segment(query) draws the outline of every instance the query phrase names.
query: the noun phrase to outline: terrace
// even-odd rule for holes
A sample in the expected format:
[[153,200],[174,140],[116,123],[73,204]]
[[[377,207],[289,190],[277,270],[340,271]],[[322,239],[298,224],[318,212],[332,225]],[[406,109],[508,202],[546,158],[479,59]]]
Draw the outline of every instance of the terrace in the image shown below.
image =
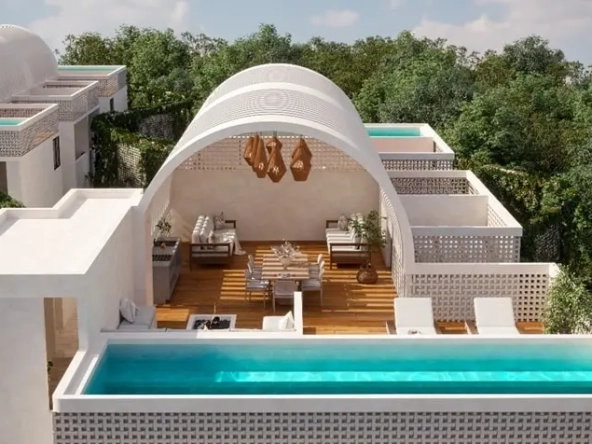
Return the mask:
[[58,106],[50,103],[44,104],[36,103],[34,104],[0,104],[0,157],[9,158],[22,156],[26,154],[34,148],[58,133]]
[[[494,237],[493,229],[518,238],[515,223],[469,174],[446,171],[431,158],[420,160],[421,173],[389,168],[348,98],[332,82],[302,67],[264,64],[231,77],[213,92],[146,190],[72,190],[51,210],[6,210],[0,213],[1,325],[8,326],[9,335],[0,336],[0,350],[20,344],[18,357],[2,362],[6,385],[15,404],[2,411],[7,419],[18,424],[18,412],[26,409],[43,430],[52,429],[46,410],[39,408],[39,391],[47,385],[42,353],[45,342],[42,299],[58,296],[77,299],[79,349],[53,395],[53,430],[56,444],[88,444],[125,439],[158,444],[187,439],[221,442],[275,440],[296,435],[295,442],[379,438],[383,443],[400,439],[428,441],[453,439],[519,443],[534,435],[526,423],[561,429],[567,422],[570,436],[589,436],[589,403],[591,390],[588,381],[566,390],[538,366],[552,349],[552,363],[581,382],[577,358],[589,352],[589,338],[521,334],[539,332],[548,291],[556,272],[556,265],[496,261],[489,251],[478,259],[441,254],[443,238],[470,236]],[[367,252],[368,243],[347,227],[327,228],[327,221],[379,211],[381,228],[387,233],[386,246],[372,258],[379,277],[375,284],[362,284],[355,278],[359,268],[328,259],[334,244],[347,243],[349,253]],[[477,322],[477,300],[504,301],[511,334],[486,333]],[[246,281],[270,281],[260,288],[283,298],[275,313],[257,294],[245,301]],[[417,320],[419,313],[395,310],[394,303],[418,300],[429,308],[426,324],[412,326],[392,323]],[[282,255],[266,257],[285,238],[301,248],[282,271]],[[510,368],[523,350],[537,350],[532,359],[521,361],[519,392],[510,382],[517,372]],[[401,153],[407,157],[414,136],[402,136]],[[423,229],[435,239],[416,252]],[[438,155],[439,138],[432,136],[431,150],[417,155]],[[538,430],[534,439],[542,444],[558,441]],[[324,293],[306,290],[304,282],[317,280]],[[447,203],[432,214],[424,210],[440,199]],[[279,282],[292,281],[287,292],[276,294]],[[444,334],[423,333],[414,326],[441,330]],[[430,192],[449,183],[460,189]],[[29,432],[13,428],[10,432],[23,437]],[[456,364],[463,366],[449,383]],[[495,362],[498,355],[506,357],[502,366]],[[542,384],[544,390],[533,389],[532,381]],[[576,367],[566,369],[566,355]],[[407,384],[418,378],[430,384]],[[255,258],[250,271],[248,254]]]
[[98,108],[99,104],[98,98],[99,88],[99,83],[95,81],[69,81],[56,80],[52,81],[48,81],[38,87],[32,88],[24,93],[12,95],[12,103],[56,103],[58,106],[59,121],[76,121],[93,112]]
[[[318,292],[304,293],[303,314],[304,334],[328,334],[383,335],[387,333],[385,326],[394,319],[393,299],[396,295],[390,272],[380,256],[376,255],[373,262],[380,276],[376,285],[363,285],[356,281],[357,267],[342,266],[327,270],[324,283],[323,305],[321,307]],[[184,244],[180,277],[170,302],[157,306],[158,328],[185,330],[190,314],[237,314],[236,328],[253,329],[261,328],[263,317],[274,315],[270,303],[264,308],[261,296],[253,296],[252,302],[245,303],[245,282],[244,271],[247,267],[247,256],[235,256],[228,266],[209,266],[189,269],[189,246]],[[256,263],[260,263],[264,255],[270,253],[272,242],[249,242],[242,245],[246,252],[255,258]],[[328,262],[326,243],[307,242],[300,245],[301,251],[311,259],[322,253]],[[437,321],[437,325],[443,334],[466,334],[465,322],[455,322]],[[541,323],[518,322],[518,326],[523,334],[542,333]],[[291,308],[278,307],[279,314]]]
[[61,65],[57,67],[58,81],[70,82],[75,81],[98,81],[98,97],[110,97],[112,96],[127,85],[127,71],[125,66],[99,66],[85,65],[81,66]]

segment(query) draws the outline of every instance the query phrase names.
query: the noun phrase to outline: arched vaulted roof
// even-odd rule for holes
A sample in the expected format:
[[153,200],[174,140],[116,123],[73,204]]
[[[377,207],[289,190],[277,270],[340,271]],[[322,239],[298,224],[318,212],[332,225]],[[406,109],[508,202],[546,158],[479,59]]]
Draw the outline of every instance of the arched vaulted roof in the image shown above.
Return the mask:
[[144,193],[140,206],[146,211],[155,194],[163,184],[183,162],[199,151],[220,140],[245,133],[278,131],[305,135],[315,138],[341,150],[355,160],[370,173],[384,191],[393,206],[398,218],[404,250],[404,263],[413,263],[413,241],[410,227],[406,213],[363,123],[350,100],[336,84],[314,71],[299,66],[283,64],[268,64],[250,68],[231,77],[214,90],[195,117]]
[[48,79],[57,77],[57,61],[55,55],[46,43],[37,35],[21,27],[13,25],[0,24],[0,102],[10,99],[12,95],[26,91],[42,83]]

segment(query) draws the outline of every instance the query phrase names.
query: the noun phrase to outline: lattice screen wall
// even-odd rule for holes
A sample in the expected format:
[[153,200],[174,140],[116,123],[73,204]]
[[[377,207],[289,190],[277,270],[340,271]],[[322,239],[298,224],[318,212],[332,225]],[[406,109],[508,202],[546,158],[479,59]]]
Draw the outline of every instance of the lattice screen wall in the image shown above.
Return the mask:
[[[237,136],[219,141],[207,147],[189,158],[178,168],[193,170],[237,170],[252,168],[243,160],[243,152],[247,136]],[[329,145],[317,139],[305,137],[308,145],[313,154],[313,170],[340,171],[362,171],[363,169],[356,161],[340,150]],[[287,167],[290,163],[293,150],[298,139],[297,137],[278,137],[283,145],[282,153]]]
[[436,235],[432,236],[414,236],[415,258],[416,262],[429,263],[478,263],[487,262],[491,263],[502,262],[506,263],[515,262],[520,262],[520,246],[521,238],[517,236],[451,236]]
[[393,282],[396,290],[399,295],[405,290],[405,280],[403,252],[403,246],[401,232],[397,216],[392,205],[383,190],[381,190],[382,200],[381,205],[388,218],[388,222],[387,226],[389,231],[388,237],[392,240],[391,257],[391,273]]
[[501,413],[421,412],[392,413],[388,412],[316,413],[212,413],[57,413],[53,415],[55,444],[298,444],[516,444],[589,444],[592,439],[592,412],[505,412]]
[[461,322],[474,319],[473,298],[478,297],[512,297],[514,306],[514,313],[517,321],[530,322],[540,322],[547,298],[547,294],[550,283],[549,272],[525,272],[513,274],[462,274],[460,269],[458,274],[413,274],[406,277],[407,287],[405,296],[414,297],[432,297],[435,319],[439,321]]
[[58,104],[58,113],[60,121],[75,121],[82,117],[98,105],[98,92],[97,88],[92,88],[78,94],[72,98],[58,100],[54,98],[42,98],[45,96],[40,96],[28,98],[21,98],[17,96],[13,101],[13,103],[27,103]]
[[463,177],[395,177],[390,179],[398,194],[469,194],[469,181]]
[[108,78],[99,80],[99,91],[98,93],[100,97],[111,97],[118,91],[127,85],[127,72],[128,71],[124,70],[118,73],[110,75]]
[[383,159],[382,160],[383,165],[387,171],[402,170],[453,170],[453,160],[444,159],[440,160],[431,160],[409,159]]
[[491,205],[488,205],[487,224],[487,226],[492,227],[502,227],[506,226],[506,225],[502,219]]
[[58,112],[52,112],[39,121],[29,124],[23,129],[12,131],[0,131],[0,156],[13,157],[23,156],[46,140],[57,135],[59,131],[58,122]]

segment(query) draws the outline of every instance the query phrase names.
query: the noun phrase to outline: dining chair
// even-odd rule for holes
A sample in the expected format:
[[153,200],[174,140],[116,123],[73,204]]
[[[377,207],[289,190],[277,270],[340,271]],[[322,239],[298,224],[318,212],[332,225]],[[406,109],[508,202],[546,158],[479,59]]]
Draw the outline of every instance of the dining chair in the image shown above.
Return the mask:
[[312,278],[318,278],[320,271],[320,270],[324,270],[325,266],[325,264],[324,260],[320,260],[322,261],[317,265],[316,265],[309,267],[309,277]]
[[250,253],[248,256],[248,266],[249,266],[254,278],[260,278],[262,274],[263,270],[262,266],[257,266],[255,263],[253,256]]
[[312,272],[316,271],[318,273],[319,268],[321,263],[324,262],[322,253],[320,253],[317,258],[317,261],[314,263],[309,265],[309,271]]
[[276,300],[289,300],[293,301],[294,294],[298,289],[298,283],[294,281],[290,280],[277,280],[274,285],[272,299],[273,312],[275,313],[276,309]]
[[323,301],[323,277],[325,270],[323,262],[323,266],[319,268],[318,277],[312,277],[301,282],[301,292],[312,291],[318,291],[320,295],[320,304],[322,307]]
[[262,293],[263,297],[264,308],[265,310],[270,285],[269,281],[260,279],[260,277],[255,277],[252,272],[248,267],[245,271],[245,302],[251,302],[251,297],[252,293]]

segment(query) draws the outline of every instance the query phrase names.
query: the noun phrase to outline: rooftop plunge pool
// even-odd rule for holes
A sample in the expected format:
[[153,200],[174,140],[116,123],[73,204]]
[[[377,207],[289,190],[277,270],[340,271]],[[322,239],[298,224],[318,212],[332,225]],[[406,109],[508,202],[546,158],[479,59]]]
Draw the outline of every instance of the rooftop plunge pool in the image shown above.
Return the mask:
[[543,341],[511,344],[518,341],[505,341],[497,344],[472,341],[446,343],[390,340],[371,344],[353,341],[331,343],[313,341],[295,342],[195,343],[108,343],[83,390],[82,395],[566,395],[592,395],[592,344],[588,342],[549,345]]
[[421,132],[419,128],[413,127],[367,127],[368,135],[372,138],[394,138],[417,137],[421,137]]

